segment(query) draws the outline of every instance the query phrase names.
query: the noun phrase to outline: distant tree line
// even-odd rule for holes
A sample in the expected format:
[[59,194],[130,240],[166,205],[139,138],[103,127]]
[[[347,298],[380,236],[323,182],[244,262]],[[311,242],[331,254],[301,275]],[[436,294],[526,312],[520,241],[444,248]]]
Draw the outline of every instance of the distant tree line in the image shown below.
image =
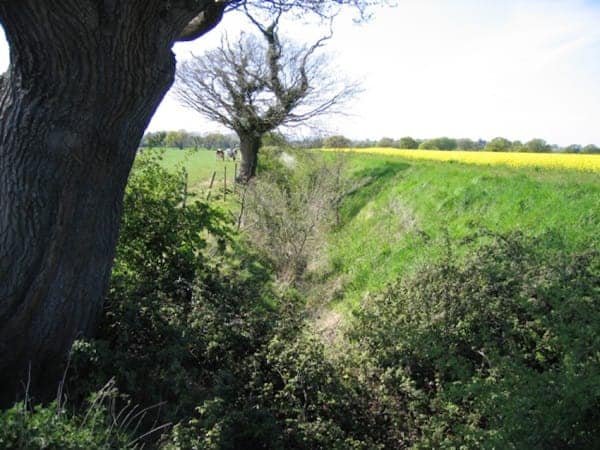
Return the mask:
[[519,152],[542,153],[558,152],[571,153],[585,153],[589,154],[600,153],[600,148],[592,144],[584,146],[575,144],[564,147],[550,144],[542,139],[536,138],[524,143],[518,140],[512,141],[503,137],[497,137],[489,141],[481,139],[477,140],[466,138],[458,138],[441,137],[430,139],[416,139],[408,136],[397,139],[386,137],[376,140],[353,140],[341,135],[335,135],[323,138],[309,138],[294,142],[298,146],[304,148],[314,148],[318,147],[333,148],[350,148],[385,147],[403,149],[444,150],[490,151],[495,152]]
[[[503,137],[497,137],[488,141],[481,139],[457,138],[441,137],[430,139],[420,139],[407,136],[397,139],[386,137],[376,140],[367,139],[363,140],[353,140],[341,135],[333,135],[325,137],[317,136],[311,136],[302,138],[288,139],[280,133],[266,133],[261,144],[266,145],[284,146],[289,145],[299,148],[352,148],[385,147],[402,149],[486,151],[499,152],[519,152],[542,153],[560,152],[565,153],[600,154],[600,147],[593,144],[584,146],[575,144],[564,147],[550,144],[542,139],[536,138],[524,143],[518,140],[512,141]],[[173,148],[199,148],[212,149],[233,147],[239,145],[239,139],[233,134],[210,133],[206,134],[190,133],[184,130],[177,131],[160,131],[147,133],[142,140],[141,147],[152,148],[168,147]]]
[[234,134],[211,133],[205,134],[195,133],[191,133],[184,130],[166,131],[149,132],[144,135],[140,146],[146,148],[161,148],[165,147],[182,149],[186,148],[205,149],[231,148],[239,145],[239,140]]

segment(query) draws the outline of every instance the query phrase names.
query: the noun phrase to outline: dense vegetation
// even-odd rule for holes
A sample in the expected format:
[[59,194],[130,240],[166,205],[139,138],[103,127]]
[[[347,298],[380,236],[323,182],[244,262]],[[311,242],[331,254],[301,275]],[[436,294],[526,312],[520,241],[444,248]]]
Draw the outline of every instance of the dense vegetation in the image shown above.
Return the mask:
[[399,281],[364,306],[352,334],[358,345],[364,345],[392,395],[404,400],[413,420],[417,439],[413,442],[417,448],[520,448],[539,449],[556,448],[591,449],[600,446],[597,424],[600,419],[596,406],[599,399],[600,361],[598,354],[600,317],[597,306],[600,293],[600,256],[596,250],[568,255],[545,252],[543,241],[525,238],[518,234],[495,236],[460,264],[450,254],[441,263],[423,266],[414,276]]
[[[117,448],[139,445],[169,449],[246,449],[560,448],[593,449],[600,445],[598,406],[600,399],[600,307],[600,255],[598,251],[598,184],[597,175],[487,168],[362,156],[340,162],[324,157],[267,151],[261,168],[263,187],[246,194],[257,201],[266,190],[281,200],[271,205],[297,222],[315,205],[332,210],[325,220],[307,228],[319,230],[309,254],[319,260],[302,265],[307,270],[300,283],[282,283],[276,277],[280,261],[268,250],[273,241],[237,234],[229,212],[188,197],[183,171],[165,171],[150,154],[139,159],[129,184],[117,258],[100,332],[94,340],[77,342],[58,402],[43,407],[22,403],[0,414],[0,448]],[[350,313],[336,349],[326,348],[326,342],[312,328],[312,308],[331,308],[325,301],[335,299]],[[252,223],[265,222],[250,233],[273,226],[259,210],[251,212]],[[336,294],[324,295],[327,284],[343,277]],[[325,182],[343,169],[349,176],[333,184]]]

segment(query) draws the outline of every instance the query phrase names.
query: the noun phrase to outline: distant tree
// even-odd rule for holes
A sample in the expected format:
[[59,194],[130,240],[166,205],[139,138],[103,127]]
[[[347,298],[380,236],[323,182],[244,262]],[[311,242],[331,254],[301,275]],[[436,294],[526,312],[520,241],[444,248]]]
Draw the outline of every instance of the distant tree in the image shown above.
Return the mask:
[[523,143],[521,141],[517,140],[516,140],[512,142],[511,145],[510,151],[515,152],[526,152],[527,150]]
[[384,137],[380,139],[377,144],[378,147],[396,147],[394,139],[388,137]]
[[477,150],[477,143],[471,139],[467,138],[460,138],[462,139],[457,139],[457,148],[463,150]]
[[365,139],[363,140],[353,141],[349,144],[354,148],[368,148],[377,147],[378,144],[377,141],[369,139]]
[[335,136],[330,136],[324,139],[323,143],[323,147],[328,148],[347,148],[352,146],[351,140],[341,135],[333,135]]
[[274,132],[268,132],[263,135],[262,141],[262,145],[265,146],[286,147],[290,145],[286,138],[282,133]]
[[540,139],[532,139],[525,144],[526,151],[536,153],[551,152],[551,146],[547,144],[546,140]]
[[419,145],[419,149],[432,150],[455,150],[457,147],[457,140],[446,137],[436,138],[427,140],[423,142]]
[[581,149],[581,153],[593,154],[597,154],[600,153],[600,147],[596,146],[597,145],[589,144],[591,145],[587,145]]
[[435,142],[438,147],[442,150],[456,150],[457,148],[457,143],[456,139],[446,137],[442,137],[440,138],[434,139]]
[[419,147],[419,143],[414,139],[412,137],[406,136],[402,137],[399,141],[399,148],[404,149],[416,149]]
[[155,148],[164,147],[165,145],[166,132],[162,131],[156,132],[150,132],[145,135],[142,141],[142,146],[151,148]]
[[486,147],[487,143],[487,141],[482,139],[478,139],[476,143],[476,149],[478,150],[482,150]]
[[506,152],[511,151],[512,145],[511,141],[505,138],[501,137],[496,137],[486,144],[485,151],[496,152]]
[[165,145],[168,147],[183,149],[186,145],[189,139],[188,133],[184,130],[179,130],[177,131],[171,131],[167,132],[165,139]]
[[325,36],[309,46],[298,46],[283,39],[279,34],[279,21],[286,7],[282,5],[270,24],[265,26],[249,13],[247,15],[259,31],[259,36],[243,34],[233,42],[223,36],[220,47],[183,63],[177,74],[176,94],[182,104],[227,127],[236,133],[240,140],[240,148],[242,159],[238,180],[245,182],[255,176],[259,149],[263,135],[282,126],[297,126],[305,124],[310,120],[328,113],[340,111],[340,106],[357,92],[356,86],[339,82],[325,57],[320,51],[331,35]]
[[305,137],[295,140],[290,143],[296,148],[311,149],[320,148],[324,147],[324,141],[322,137],[318,136],[312,136],[308,137]]
[[202,136],[198,134],[192,133],[193,134],[189,134],[188,139],[189,143],[188,144],[194,148],[196,150],[201,149],[199,148],[204,148],[204,140]]
[[564,148],[564,151],[567,153],[580,153],[582,150],[582,146],[577,144],[573,144]]
[[420,143],[418,149],[423,150],[438,150],[433,141],[434,140],[424,140],[424,141]]
[[239,140],[236,135],[231,134],[213,133],[209,133],[203,137],[203,147],[213,150],[217,149],[230,148],[239,145]]

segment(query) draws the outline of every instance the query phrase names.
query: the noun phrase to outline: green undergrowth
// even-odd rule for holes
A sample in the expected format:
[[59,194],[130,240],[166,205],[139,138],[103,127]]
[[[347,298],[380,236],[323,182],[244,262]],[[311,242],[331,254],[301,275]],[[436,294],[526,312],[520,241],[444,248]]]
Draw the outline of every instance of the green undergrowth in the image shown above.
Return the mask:
[[[0,413],[0,449],[100,449],[143,448],[169,450],[207,449],[338,450],[471,449],[599,449],[600,349],[600,253],[597,249],[598,179],[565,172],[520,171],[364,157],[348,160],[351,179],[343,182],[345,200],[335,230],[322,233],[335,244],[320,262],[329,266],[324,275],[314,275],[305,283],[324,284],[343,277],[338,303],[348,308],[351,299],[362,299],[343,333],[344,352],[328,352],[326,341],[312,331],[302,289],[283,289],[268,262],[238,232],[228,213],[220,206],[186,198],[181,170],[169,173],[153,158],[139,158],[128,185],[114,269],[102,316],[95,338],[75,342],[57,403],[37,406],[30,398]],[[277,172],[278,182],[291,189],[322,186],[314,177],[299,178],[300,157],[284,171]],[[335,201],[316,203],[326,208],[340,205]],[[290,206],[314,203],[298,201]]]
[[341,225],[330,235],[329,265],[326,271],[315,276],[317,285],[338,285],[338,290],[332,294],[334,308],[346,312],[356,308],[364,297],[380,291],[392,280],[411,272],[424,263],[441,259],[449,242],[456,246],[455,257],[460,258],[469,250],[481,245],[488,233],[504,233],[518,230],[530,236],[538,237],[548,250],[577,251],[598,246],[600,239],[600,179],[599,175],[567,171],[470,166],[463,164],[404,160],[400,158],[365,155],[351,155],[348,159],[355,189],[350,191],[343,204]]

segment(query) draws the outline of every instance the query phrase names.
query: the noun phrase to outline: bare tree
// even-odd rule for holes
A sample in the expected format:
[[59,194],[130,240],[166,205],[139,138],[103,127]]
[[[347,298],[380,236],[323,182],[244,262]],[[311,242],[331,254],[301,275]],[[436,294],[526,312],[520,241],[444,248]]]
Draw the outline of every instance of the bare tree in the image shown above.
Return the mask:
[[252,14],[246,14],[260,32],[258,36],[242,33],[234,42],[226,36],[222,38],[220,47],[183,63],[177,73],[176,78],[175,92],[182,104],[219,123],[234,131],[239,136],[242,159],[239,180],[245,182],[256,175],[257,157],[263,134],[282,126],[292,127],[305,124],[316,117],[341,111],[343,104],[357,92],[357,85],[337,80],[326,56],[320,51],[331,37],[331,32],[311,45],[297,45],[280,37],[278,30],[283,10],[279,10],[268,26],[263,26]]
[[10,47],[11,66],[0,82],[0,406],[15,399],[29,373],[32,392],[49,391],[60,376],[62,362],[74,339],[92,334],[100,314],[111,269],[118,233],[124,189],[139,142],[150,119],[174,79],[175,60],[171,50],[176,41],[197,39],[218,24],[226,10],[248,4],[260,8],[295,8],[326,16],[342,4],[358,6],[362,12],[365,0],[0,0],[0,19]]
[[353,186],[347,174],[346,158],[343,153],[325,156],[309,152],[287,150],[283,152],[270,152],[276,163],[288,166],[283,170],[290,170],[282,180],[279,174],[269,173],[246,185],[243,192],[242,207],[238,221],[239,227],[243,228],[253,245],[270,260],[280,281],[294,285],[301,281],[311,260],[322,258],[326,246],[325,231],[340,223],[339,209],[342,200]]

